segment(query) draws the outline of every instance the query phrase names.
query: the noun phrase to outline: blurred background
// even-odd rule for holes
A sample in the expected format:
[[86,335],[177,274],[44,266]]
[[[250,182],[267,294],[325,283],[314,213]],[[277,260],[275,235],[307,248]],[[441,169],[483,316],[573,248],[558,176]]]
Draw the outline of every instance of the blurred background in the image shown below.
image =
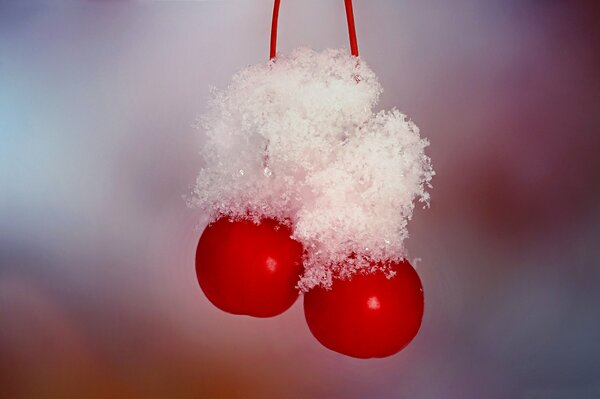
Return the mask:
[[[186,207],[183,199],[201,166],[198,154],[203,135],[191,126],[209,98],[208,85],[223,87],[239,68],[267,60],[272,2],[267,0],[163,1],[0,1],[0,388],[2,398],[407,398],[411,399],[600,398],[600,13],[596,1],[487,0],[354,0],[360,54],[378,75],[385,90],[380,108],[396,107],[411,116],[431,142],[429,150],[436,172],[430,210],[416,212],[407,244],[425,288],[426,310],[421,332],[407,348],[392,358],[365,361],[347,358],[321,347],[311,335],[303,319],[301,300],[280,317],[264,320],[225,314],[210,305],[197,285],[193,253],[206,217]],[[279,50],[285,52],[304,44],[318,49],[349,46],[342,0],[292,0],[281,2]]]

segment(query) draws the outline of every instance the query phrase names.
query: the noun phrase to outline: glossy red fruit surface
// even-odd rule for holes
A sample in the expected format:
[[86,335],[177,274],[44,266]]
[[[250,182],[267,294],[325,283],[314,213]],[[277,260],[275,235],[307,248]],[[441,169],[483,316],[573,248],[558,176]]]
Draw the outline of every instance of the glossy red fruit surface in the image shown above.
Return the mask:
[[416,272],[409,262],[405,261],[392,265],[397,274],[389,280],[382,271],[367,275],[355,275],[351,280],[334,280],[331,291],[316,287],[304,295],[304,312],[310,330],[320,343],[334,351],[357,358],[379,358],[393,355],[406,346],[416,335],[422,322],[424,303],[422,284]]
[[272,219],[265,219],[258,225],[250,221],[231,221],[226,218],[221,218],[206,227],[199,241],[196,254],[196,270],[199,283],[207,298],[217,307],[226,312],[257,317],[272,317],[285,311],[294,303],[298,296],[298,291],[295,287],[303,270],[302,261],[303,249],[301,244],[290,238],[292,230]]

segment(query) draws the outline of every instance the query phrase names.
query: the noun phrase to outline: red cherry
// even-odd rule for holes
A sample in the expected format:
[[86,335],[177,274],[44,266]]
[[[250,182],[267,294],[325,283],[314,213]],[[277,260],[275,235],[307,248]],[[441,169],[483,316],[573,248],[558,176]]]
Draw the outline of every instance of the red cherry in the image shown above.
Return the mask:
[[196,270],[199,283],[207,298],[217,307],[226,312],[257,317],[272,317],[285,311],[294,303],[298,296],[298,291],[295,287],[302,272],[302,261],[303,249],[301,244],[290,238],[292,230],[272,219],[263,219],[259,225],[247,220],[233,221],[226,218],[220,218],[205,229],[199,241],[196,254]]
[[355,275],[349,280],[335,280],[331,290],[315,287],[304,295],[304,309],[306,320],[311,332],[321,344],[334,351],[357,358],[378,358],[390,356],[401,350],[412,340],[419,330],[423,316],[424,302],[422,284],[416,272],[409,262],[404,261],[391,265],[396,275],[388,279],[382,271],[367,275]]

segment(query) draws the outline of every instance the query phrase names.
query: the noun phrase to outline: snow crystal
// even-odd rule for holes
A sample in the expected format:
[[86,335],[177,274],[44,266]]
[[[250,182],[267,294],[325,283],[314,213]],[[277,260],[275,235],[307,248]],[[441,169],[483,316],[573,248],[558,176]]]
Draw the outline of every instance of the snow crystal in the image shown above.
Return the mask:
[[248,67],[236,74],[228,88],[222,91],[214,90],[207,113],[200,119],[207,141],[201,153],[206,166],[200,171],[190,203],[208,212],[213,219],[223,215],[235,218],[251,218],[256,221],[266,217],[275,218],[292,227],[294,238],[302,243],[306,251],[304,262],[305,272],[299,282],[299,288],[306,291],[317,285],[330,287],[334,277],[346,278],[357,272],[368,272],[385,268],[390,261],[400,261],[406,254],[403,242],[408,235],[407,222],[411,219],[416,199],[428,204],[427,188],[434,173],[429,158],[423,153],[429,142],[420,137],[417,126],[397,110],[373,112],[382,89],[373,71],[361,60],[348,54],[347,50],[326,50],[321,53],[303,47],[286,56],[281,55],[274,61]]

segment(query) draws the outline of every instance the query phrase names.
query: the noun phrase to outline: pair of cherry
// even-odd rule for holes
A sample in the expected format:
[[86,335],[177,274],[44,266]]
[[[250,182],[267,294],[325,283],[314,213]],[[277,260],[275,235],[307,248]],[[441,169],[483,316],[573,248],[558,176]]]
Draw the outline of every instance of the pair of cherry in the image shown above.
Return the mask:
[[[217,307],[226,312],[257,317],[272,317],[282,313],[292,306],[299,294],[296,286],[303,271],[302,261],[304,249],[300,243],[292,239],[290,228],[272,219],[263,219],[258,225],[248,220],[232,220],[222,217],[207,226],[200,238],[196,254],[196,271],[201,288],[209,300]],[[370,274],[358,274],[347,280],[335,279],[330,290],[316,287],[304,294],[304,312],[309,329],[319,342],[331,350],[356,358],[387,357],[398,352],[414,338],[421,324],[424,306],[422,285],[416,272],[406,260],[392,265],[395,275],[389,279],[381,272]]]

